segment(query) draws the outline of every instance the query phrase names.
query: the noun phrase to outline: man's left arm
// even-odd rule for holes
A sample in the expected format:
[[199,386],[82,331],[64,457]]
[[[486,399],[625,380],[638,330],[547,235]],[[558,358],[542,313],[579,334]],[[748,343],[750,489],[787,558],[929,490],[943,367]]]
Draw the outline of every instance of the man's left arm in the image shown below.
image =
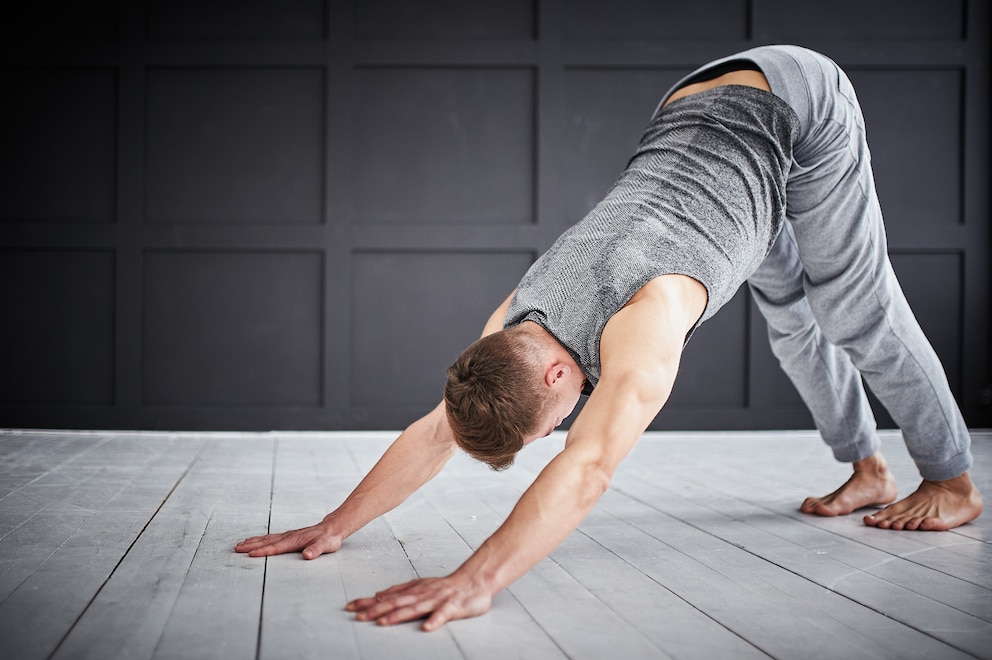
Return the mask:
[[422,627],[429,632],[452,620],[483,614],[490,608],[492,596],[516,580],[556,548],[575,529],[606,490],[615,471],[668,398],[675,380],[686,332],[701,311],[694,303],[682,314],[685,302],[673,291],[661,287],[633,300],[610,320],[601,339],[602,378],[570,430],[564,449],[551,461],[523,495],[505,522],[460,568],[447,577],[419,579],[387,589],[373,597],[350,602],[346,608],[357,613],[356,618],[388,625],[428,617]]

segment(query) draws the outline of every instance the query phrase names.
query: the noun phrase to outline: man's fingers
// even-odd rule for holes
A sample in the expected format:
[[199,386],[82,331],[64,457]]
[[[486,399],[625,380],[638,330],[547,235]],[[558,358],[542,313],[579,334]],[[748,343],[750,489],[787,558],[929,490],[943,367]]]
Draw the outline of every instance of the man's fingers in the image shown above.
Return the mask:
[[413,579],[404,584],[395,585],[384,590],[376,593],[376,598],[392,595],[406,590],[419,584],[424,584],[427,580],[421,579]]
[[248,556],[253,558],[270,556],[275,554],[279,554],[279,551],[275,549],[275,545],[269,544],[253,549],[248,552]]
[[303,558],[309,560],[314,559],[326,553],[333,553],[338,551],[342,545],[342,539],[336,536],[320,535],[316,539],[311,541],[303,551]]
[[446,603],[439,608],[421,625],[421,629],[426,632],[430,632],[439,628],[452,619],[452,615],[448,611],[449,607],[449,603]]
[[[289,532],[282,534],[271,534],[249,538],[237,544],[235,547],[236,552],[247,553],[252,557],[265,556],[275,553],[271,552],[260,552],[260,550],[269,548],[278,547],[286,548],[288,539],[293,532]],[[282,553],[290,550],[281,550]]]
[[260,536],[251,537],[240,542],[235,547],[236,552],[249,552],[254,549],[262,546],[268,543],[272,535],[266,535]]
[[298,537],[283,535],[282,537],[254,549],[249,552],[249,557],[260,557],[286,553],[299,550],[302,544]]
[[250,537],[244,540],[237,544],[239,546],[252,544],[265,541],[272,535],[262,535],[258,536]]
[[236,545],[235,550],[240,553],[247,553],[251,557],[264,557],[279,554],[301,551],[305,559],[313,559],[323,554],[337,551],[341,546],[342,541],[341,537],[331,533],[320,525],[288,531],[279,534],[268,534],[248,538]]
[[376,619],[377,625],[392,625],[421,618],[428,614],[435,609],[436,601],[432,600],[423,600],[404,607],[400,607]]
[[[352,610],[356,612],[356,619],[362,621],[378,621],[381,625],[388,622],[383,618],[404,608],[414,605],[418,602],[418,596],[389,596],[385,597],[378,595],[374,598],[362,599],[354,602],[355,606]],[[392,622],[400,622],[399,618]]]
[[427,618],[421,628],[425,631],[432,631],[453,620],[479,615],[489,610],[492,598],[486,593],[460,587],[450,577],[421,579],[392,587],[369,598],[362,598],[351,601],[345,607],[346,611],[354,612],[357,621],[374,621],[380,625],[390,625],[422,618]]
[[373,597],[367,598],[356,599],[346,604],[345,609],[352,612],[360,612],[375,604],[377,602],[376,598]]
[[336,552],[341,546],[341,540],[336,537],[320,537],[308,545],[303,551],[303,557],[308,560],[316,558],[323,554]]

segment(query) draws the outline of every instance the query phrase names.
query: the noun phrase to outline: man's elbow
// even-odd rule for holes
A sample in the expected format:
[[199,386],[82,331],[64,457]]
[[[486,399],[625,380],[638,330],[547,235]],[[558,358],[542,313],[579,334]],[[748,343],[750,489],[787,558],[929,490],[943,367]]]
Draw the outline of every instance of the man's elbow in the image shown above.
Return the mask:
[[563,461],[562,466],[574,475],[572,479],[578,482],[571,487],[577,487],[583,499],[588,498],[593,503],[603,495],[609,487],[618,465],[616,457],[611,455],[600,447],[580,446],[567,446],[561,454],[557,457],[556,462]]
[[615,471],[615,467],[604,461],[593,461],[584,465],[583,484],[583,490],[584,494],[589,500],[589,506],[593,505],[608,489]]

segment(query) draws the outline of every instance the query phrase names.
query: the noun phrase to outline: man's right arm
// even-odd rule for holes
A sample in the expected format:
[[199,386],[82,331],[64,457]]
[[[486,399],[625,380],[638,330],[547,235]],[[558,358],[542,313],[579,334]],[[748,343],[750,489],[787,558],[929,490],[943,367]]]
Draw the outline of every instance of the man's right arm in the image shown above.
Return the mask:
[[[234,550],[258,557],[301,551],[305,559],[314,559],[322,554],[339,550],[343,540],[372,520],[398,506],[424,484],[438,474],[457,449],[442,402],[427,415],[410,425],[392,444],[372,469],[340,506],[316,525],[286,532],[252,537],[238,544]],[[483,336],[500,330],[512,295],[488,319],[483,332]]]

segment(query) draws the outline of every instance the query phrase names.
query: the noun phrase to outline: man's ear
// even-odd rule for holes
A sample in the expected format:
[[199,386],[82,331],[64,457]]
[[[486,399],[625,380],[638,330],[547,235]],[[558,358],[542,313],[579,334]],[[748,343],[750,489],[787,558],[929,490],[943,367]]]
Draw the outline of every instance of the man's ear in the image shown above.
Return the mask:
[[559,362],[552,365],[546,370],[546,384],[550,387],[554,386],[557,381],[568,376],[571,372],[571,368],[566,364]]

